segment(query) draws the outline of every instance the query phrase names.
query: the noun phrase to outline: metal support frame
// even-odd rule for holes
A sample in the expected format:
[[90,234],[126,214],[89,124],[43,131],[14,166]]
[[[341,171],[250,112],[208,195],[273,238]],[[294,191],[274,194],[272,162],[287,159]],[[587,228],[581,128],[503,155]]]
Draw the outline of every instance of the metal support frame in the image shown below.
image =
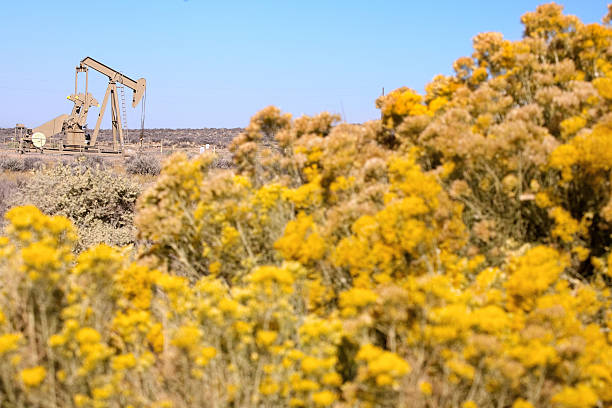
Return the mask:
[[[106,110],[106,108],[110,95],[111,105],[111,124],[113,139],[113,150],[118,151],[122,151],[124,144],[123,131],[121,123],[120,108],[117,91],[117,87],[116,82],[111,80],[108,86],[101,106],[93,136],[91,137],[90,146],[95,146],[99,132],[102,119]],[[117,145],[117,135],[119,139],[119,145]]]

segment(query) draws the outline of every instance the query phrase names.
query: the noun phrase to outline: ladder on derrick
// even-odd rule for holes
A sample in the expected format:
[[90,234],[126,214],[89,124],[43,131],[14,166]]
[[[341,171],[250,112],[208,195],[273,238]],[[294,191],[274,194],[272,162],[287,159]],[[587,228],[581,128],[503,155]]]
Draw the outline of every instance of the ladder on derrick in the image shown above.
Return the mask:
[[125,139],[128,144],[130,142],[129,137],[129,133],[127,123],[127,116],[125,100],[125,92],[124,87],[122,84],[120,87],[119,85],[119,90],[121,101],[121,119],[123,130],[125,133]]

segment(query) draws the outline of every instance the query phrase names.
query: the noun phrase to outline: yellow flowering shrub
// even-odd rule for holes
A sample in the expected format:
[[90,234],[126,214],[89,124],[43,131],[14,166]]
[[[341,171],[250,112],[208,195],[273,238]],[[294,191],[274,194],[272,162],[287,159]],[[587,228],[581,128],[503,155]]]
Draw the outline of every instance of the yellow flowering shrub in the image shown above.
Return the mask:
[[232,142],[234,170],[213,170],[213,156],[173,155],[165,162],[161,174],[139,200],[135,221],[142,244],[136,249],[97,245],[81,251],[75,227],[63,216],[50,217],[31,206],[13,208],[6,215],[8,224],[0,241],[0,406],[100,407],[514,407],[603,407],[612,405],[611,175],[609,100],[611,34],[609,26],[585,25],[552,3],[524,15],[525,38],[512,42],[493,32],[476,35],[473,55],[456,60],[453,76],[436,76],[423,96],[403,87],[377,100],[383,119],[359,125],[338,124],[339,118],[328,113],[295,119],[271,106],[256,114],[243,134]]
[[[452,170],[441,183],[463,207],[463,218],[469,226],[471,243],[482,251],[490,261],[501,263],[508,252],[515,251],[525,242],[537,242],[568,247],[587,244],[598,247],[583,259],[574,258],[582,276],[591,276],[593,258],[607,251],[611,243],[609,233],[611,226],[604,216],[610,197],[610,150],[609,81],[612,76],[609,48],[612,38],[610,25],[584,24],[575,17],[563,15],[562,6],[552,3],[543,5],[522,17],[526,35],[520,40],[511,42],[498,33],[482,33],[473,38],[473,55],[458,59],[453,66],[455,74],[451,76],[437,76],[426,88],[426,95],[412,95],[410,100],[429,111],[411,113],[401,101],[407,100],[408,90],[402,88],[378,99],[383,124],[381,140],[392,140],[391,146],[405,152],[416,147],[420,150],[419,163],[427,170],[442,170],[452,164]],[[560,230],[559,218],[563,209],[565,225],[581,223],[587,214],[592,222],[578,234]],[[432,113],[431,106],[442,98],[444,103]],[[550,200],[545,206],[540,199],[544,193]],[[495,228],[484,228],[494,220]]]

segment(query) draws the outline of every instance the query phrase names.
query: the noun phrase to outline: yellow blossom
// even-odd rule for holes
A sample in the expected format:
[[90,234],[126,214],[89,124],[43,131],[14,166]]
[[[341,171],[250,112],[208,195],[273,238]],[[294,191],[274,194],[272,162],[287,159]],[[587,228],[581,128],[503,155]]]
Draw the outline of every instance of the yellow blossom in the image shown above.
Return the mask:
[[568,243],[572,241],[575,235],[579,230],[579,225],[578,221],[574,220],[569,213],[560,207],[555,207],[550,210],[550,215],[555,221],[555,226],[551,232],[552,236],[560,238],[564,243]]
[[259,388],[259,392],[263,395],[271,395],[277,393],[279,390],[279,384],[275,382],[268,379],[267,379],[263,381],[262,382]]
[[148,342],[153,348],[158,353],[162,351],[164,346],[163,328],[161,324],[157,323],[151,327],[149,332],[146,337]]
[[73,398],[75,405],[80,408],[80,407],[84,407],[88,403],[89,399],[86,395],[80,394],[75,394]]
[[300,212],[295,220],[288,222],[283,235],[273,246],[288,260],[296,260],[303,264],[320,259],[325,254],[325,243],[323,239],[319,234],[312,217]]
[[200,340],[202,336],[201,330],[197,327],[193,325],[185,325],[180,327],[175,334],[171,342],[175,346],[187,350],[191,350]]
[[16,350],[22,337],[21,333],[10,333],[6,334],[0,335],[0,356],[9,352]]
[[312,395],[313,402],[318,406],[328,406],[332,404],[336,399],[336,395],[333,392],[326,390],[318,392],[317,392]]
[[378,374],[375,378],[376,384],[381,387],[388,386],[392,385],[393,384],[395,380],[394,379],[391,375],[386,374],[382,373],[384,374]]
[[93,343],[98,343],[101,339],[99,332],[92,328],[84,327],[79,330],[76,335],[77,341],[82,344]]
[[278,334],[276,331],[264,330],[258,330],[256,336],[257,343],[263,346],[268,346],[275,342],[276,338],[277,338]]
[[37,387],[42,383],[46,376],[46,371],[44,367],[40,366],[34,367],[22,370],[20,374],[21,379],[24,384],[29,387]]
[[467,363],[462,361],[456,360],[452,360],[447,362],[447,366],[451,369],[451,371],[461,377],[471,380],[474,378],[475,372],[474,367]]
[[119,355],[112,358],[111,363],[113,370],[118,371],[129,369],[135,366],[137,362],[135,356],[131,353]]
[[305,406],[305,404],[304,400],[297,398],[291,398],[289,402],[289,406],[292,407],[301,407]]
[[338,373],[334,372],[330,372],[325,374],[322,378],[322,383],[326,385],[335,386],[340,386],[342,383],[342,378]]
[[343,310],[343,316],[349,316],[355,314],[358,308],[360,308],[372,303],[376,302],[378,296],[372,291],[368,289],[362,288],[352,288],[349,290],[341,293],[339,302],[340,306]]
[[66,337],[60,334],[57,334],[50,336],[48,342],[49,346],[53,347],[57,347],[62,345],[66,343]]
[[521,398],[519,398],[515,400],[512,406],[512,408],[534,408],[534,406],[529,402]]
[[432,384],[426,381],[421,381],[419,384],[419,388],[421,392],[422,393],[427,396],[431,395],[432,393]]
[[589,385],[581,383],[574,387],[565,387],[558,393],[552,397],[552,402],[557,404],[558,406],[566,408],[574,408],[591,407],[596,405],[598,401],[597,395]]
[[112,385],[108,384],[105,385],[101,387],[97,387],[92,390],[92,395],[95,400],[105,400],[111,397],[113,393],[113,389]]
[[196,359],[196,364],[197,364],[201,366],[206,366],[210,360],[216,356],[217,352],[217,350],[213,347],[207,346],[209,347],[202,347],[197,358]]
[[586,121],[583,117],[575,116],[569,118],[562,121],[560,125],[563,137],[566,138],[574,134],[581,129],[586,125]]
[[512,272],[506,283],[506,287],[509,294],[518,297],[527,298],[548,288],[557,278],[566,266],[556,250],[542,246],[538,246],[528,251],[524,256],[514,259],[510,267]]

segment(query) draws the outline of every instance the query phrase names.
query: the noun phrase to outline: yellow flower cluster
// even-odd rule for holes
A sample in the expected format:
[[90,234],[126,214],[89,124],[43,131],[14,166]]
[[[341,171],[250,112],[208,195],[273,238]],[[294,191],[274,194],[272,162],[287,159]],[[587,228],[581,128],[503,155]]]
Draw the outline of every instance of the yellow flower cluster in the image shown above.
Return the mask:
[[38,366],[27,369],[22,370],[20,375],[23,382],[27,387],[37,387],[42,383],[46,376],[46,372],[45,368],[41,366]]
[[357,362],[364,361],[366,365],[360,374],[360,379],[365,382],[369,379],[374,380],[376,385],[380,387],[392,386],[396,388],[399,387],[398,380],[410,372],[410,365],[397,355],[391,352],[383,350],[370,344],[365,344],[360,349],[355,358]]
[[455,75],[435,77],[423,96],[403,87],[377,100],[383,119],[359,125],[337,124],[339,117],[326,113],[294,119],[272,106],[260,111],[231,146],[235,169],[213,170],[213,157],[174,155],[166,161],[161,175],[139,200],[136,224],[142,244],[137,250],[99,245],[73,256],[78,237],[65,217],[46,216],[32,206],[9,210],[5,235],[0,240],[0,407],[24,406],[131,407],[434,407],[604,407],[612,404],[611,186],[612,175],[608,86],[612,32],[608,26],[585,26],[552,3],[524,16],[525,38],[514,43],[493,32],[475,36],[473,54],[454,63]]
[[9,334],[4,334],[0,336],[0,355],[6,354],[17,349],[20,341],[22,337],[20,333],[11,333]]

